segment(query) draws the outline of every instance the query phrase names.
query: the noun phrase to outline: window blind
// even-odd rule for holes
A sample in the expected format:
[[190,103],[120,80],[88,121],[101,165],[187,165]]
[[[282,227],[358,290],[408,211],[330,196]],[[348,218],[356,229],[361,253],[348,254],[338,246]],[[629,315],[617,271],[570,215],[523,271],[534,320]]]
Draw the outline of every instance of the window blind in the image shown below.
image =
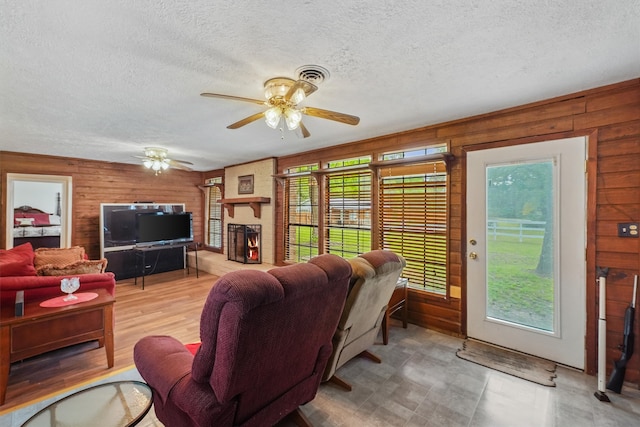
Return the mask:
[[325,252],[335,254],[346,258],[353,257],[371,250],[371,214],[372,210],[371,189],[372,174],[370,170],[361,170],[330,173],[325,176],[326,189],[324,197],[325,215],[324,227],[325,245]]
[[446,166],[442,161],[428,164],[398,166],[381,169],[379,186],[379,215],[381,248],[390,250],[400,254],[406,259],[407,265],[403,272],[403,276],[408,278],[411,287],[443,295],[447,293],[447,211],[448,199]]
[[285,257],[287,261],[300,262],[306,262],[312,257],[318,254],[318,187],[315,179],[309,175],[286,178],[285,191],[285,217],[286,221],[285,234]]
[[222,227],[222,204],[216,202],[222,198],[222,196],[220,188],[212,186],[208,188],[208,238],[207,245],[216,249],[222,249],[222,234],[223,236]]

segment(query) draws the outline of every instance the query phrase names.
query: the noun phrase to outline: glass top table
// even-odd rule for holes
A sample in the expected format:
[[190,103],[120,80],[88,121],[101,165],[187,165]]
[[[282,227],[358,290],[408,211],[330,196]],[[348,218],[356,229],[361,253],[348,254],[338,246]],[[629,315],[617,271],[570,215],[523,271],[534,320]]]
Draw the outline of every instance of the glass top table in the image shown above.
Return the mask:
[[134,426],[145,417],[152,405],[152,392],[147,384],[137,381],[119,381],[98,385],[72,394],[52,404],[41,410],[24,423],[22,427],[57,426],[92,426],[111,427]]

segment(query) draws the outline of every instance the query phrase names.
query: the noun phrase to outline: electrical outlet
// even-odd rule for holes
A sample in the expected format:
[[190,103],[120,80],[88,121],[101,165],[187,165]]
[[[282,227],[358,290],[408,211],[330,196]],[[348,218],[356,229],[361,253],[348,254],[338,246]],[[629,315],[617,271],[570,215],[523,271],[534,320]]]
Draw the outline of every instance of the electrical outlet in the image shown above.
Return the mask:
[[639,223],[618,223],[618,237],[633,237],[638,238],[640,229],[639,228]]

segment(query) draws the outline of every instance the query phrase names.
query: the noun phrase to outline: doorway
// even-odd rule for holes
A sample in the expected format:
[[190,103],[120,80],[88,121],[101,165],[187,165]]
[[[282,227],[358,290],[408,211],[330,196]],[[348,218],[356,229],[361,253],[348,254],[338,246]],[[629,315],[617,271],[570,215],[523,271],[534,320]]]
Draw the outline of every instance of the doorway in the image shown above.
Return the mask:
[[[25,241],[30,241],[34,247],[40,247],[39,241],[55,237],[58,247],[69,247],[71,243],[71,225],[72,221],[71,208],[72,177],[68,176],[27,174],[7,173],[7,180],[6,221],[5,247],[9,249]],[[24,215],[22,212],[19,208],[24,208]],[[19,214],[23,218],[16,218]]]
[[586,301],[586,177],[585,173],[586,137],[571,138],[468,152],[467,160],[467,333],[470,337],[582,369],[585,362]]

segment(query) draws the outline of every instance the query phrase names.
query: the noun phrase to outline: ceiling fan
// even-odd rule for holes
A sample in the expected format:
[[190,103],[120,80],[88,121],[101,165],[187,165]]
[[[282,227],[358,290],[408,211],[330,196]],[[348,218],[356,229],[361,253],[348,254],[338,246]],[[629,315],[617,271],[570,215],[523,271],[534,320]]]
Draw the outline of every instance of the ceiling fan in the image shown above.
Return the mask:
[[310,137],[310,133],[302,122],[302,115],[312,116],[335,121],[351,125],[357,125],[360,121],[359,117],[347,114],[311,107],[299,106],[300,103],[317,90],[317,86],[305,80],[295,80],[284,77],[277,77],[267,80],[264,84],[264,94],[266,101],[229,95],[210,93],[202,93],[201,96],[248,102],[269,107],[264,111],[254,114],[227,126],[228,129],[236,129],[253,122],[264,117],[266,124],[273,129],[283,129],[285,124],[289,130],[300,129],[302,138]]
[[193,170],[187,165],[193,165],[193,163],[182,160],[170,159],[168,156],[168,150],[157,147],[146,147],[144,150],[144,156],[133,156],[140,159],[141,159],[143,164],[146,168],[154,171],[156,176],[163,171],[172,168],[189,171]]

